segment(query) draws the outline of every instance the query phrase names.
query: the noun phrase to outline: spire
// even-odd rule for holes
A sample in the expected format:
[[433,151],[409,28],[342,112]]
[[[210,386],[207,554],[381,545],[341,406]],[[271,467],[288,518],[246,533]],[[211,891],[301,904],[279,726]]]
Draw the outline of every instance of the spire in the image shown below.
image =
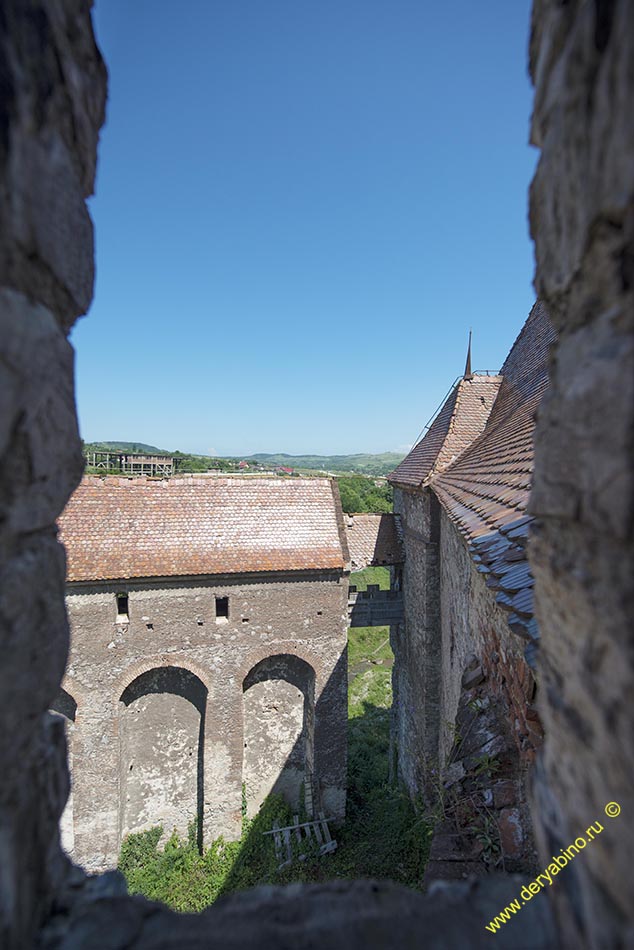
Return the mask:
[[470,328],[469,335],[468,350],[467,355],[464,376],[464,378],[468,378],[472,376],[471,363],[471,346],[472,332]]

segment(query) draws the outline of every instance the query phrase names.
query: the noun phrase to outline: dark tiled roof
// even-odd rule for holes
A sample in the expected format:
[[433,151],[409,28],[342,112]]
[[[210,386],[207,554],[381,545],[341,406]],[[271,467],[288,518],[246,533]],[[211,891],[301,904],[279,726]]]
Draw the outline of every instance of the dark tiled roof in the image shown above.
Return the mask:
[[536,410],[548,384],[548,361],[550,348],[556,338],[556,333],[542,304],[538,302],[533,308],[501,371],[503,380],[496,400],[483,432],[462,454],[459,459],[432,479],[432,487],[447,513],[471,542],[471,550],[479,569],[487,575],[487,584],[498,591],[497,600],[509,612],[509,622],[517,631],[533,637],[537,633],[532,614],[532,579],[525,556],[525,549],[531,518],[526,515],[533,470],[533,440]]
[[67,554],[69,581],[178,576],[345,568],[347,559],[338,493],[329,479],[235,477],[231,478],[179,477],[159,481],[142,478],[98,477],[86,476],[72,496],[58,523]]
[[360,570],[370,565],[389,565],[401,563],[403,559],[402,533],[399,516],[392,514],[355,514],[343,516],[348,543],[352,571]]
[[497,376],[474,375],[459,380],[453,388],[426,434],[394,471],[388,477],[390,482],[407,487],[419,487],[434,473],[442,470],[452,463],[483,430],[499,389],[501,377]]

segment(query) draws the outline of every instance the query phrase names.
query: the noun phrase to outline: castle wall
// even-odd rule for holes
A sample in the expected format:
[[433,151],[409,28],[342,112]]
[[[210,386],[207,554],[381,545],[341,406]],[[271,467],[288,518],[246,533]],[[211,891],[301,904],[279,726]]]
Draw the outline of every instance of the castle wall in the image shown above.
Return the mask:
[[398,760],[398,774],[413,797],[430,793],[428,770],[437,763],[439,718],[438,704],[441,672],[440,627],[440,610],[438,576],[438,512],[435,500],[429,491],[421,492],[407,491],[394,487],[394,509],[401,519],[406,556],[403,568],[402,583],[405,623],[391,627],[391,641],[395,656],[393,672],[394,701],[392,721]]
[[[165,834],[186,831],[189,822],[197,816],[205,843],[221,834],[231,840],[240,836],[244,779],[249,813],[253,814],[269,790],[281,791],[297,806],[302,782],[307,772],[319,783],[324,806],[331,817],[341,818],[345,810],[346,764],[346,702],[347,582],[338,571],[293,579],[283,576],[254,579],[224,578],[116,583],[108,585],[70,585],[67,604],[71,627],[71,650],[64,687],[77,703],[74,742],[74,858],[92,871],[115,865],[122,836],[163,822]],[[119,622],[117,595],[126,592],[129,622]],[[216,598],[228,598],[228,617],[216,617]]]
[[[552,363],[550,392],[538,415],[532,511],[541,520],[529,552],[535,580],[535,604],[541,632],[538,702],[547,736],[536,777],[534,814],[544,863],[598,819],[605,830],[567,867],[551,890],[567,946],[605,948],[626,945],[632,934],[631,856],[634,850],[634,733],[632,729],[634,578],[632,527],[634,519],[634,213],[634,5],[629,1],[561,4],[551,0],[538,0],[534,6],[530,59],[535,90],[532,141],[542,152],[531,190],[530,215],[536,254],[536,289],[545,302],[560,335]],[[606,817],[604,807],[613,800],[622,806],[619,818]]]
[[395,648],[393,725],[398,753],[398,773],[412,795],[432,795],[439,781],[430,771],[443,769],[454,743],[456,714],[463,686],[463,674],[474,659],[492,694],[506,706],[520,759],[527,766],[533,759],[542,735],[536,712],[530,706],[535,687],[534,678],[524,657],[524,641],[508,628],[508,613],[497,604],[496,597],[475,565],[464,538],[429,490],[414,492],[395,488],[395,507],[402,519],[406,557],[403,569],[404,624],[392,633]]
[[525,641],[509,629],[508,622],[509,613],[497,604],[494,591],[487,587],[484,575],[478,571],[469,553],[466,541],[444,511],[440,513],[440,584],[442,663],[440,698],[440,763],[444,765],[453,743],[455,718],[462,688],[463,674],[473,657],[477,658],[492,695],[500,699],[506,708],[518,751],[526,764],[533,761],[536,747],[540,745],[542,734],[536,715],[529,708],[535,689],[534,677],[524,657]]
[[89,307],[93,283],[93,233],[85,200],[93,191],[98,132],[104,117],[106,70],[94,41],[88,0],[42,4],[33,0],[5,0],[0,17],[0,353],[0,497],[0,691],[3,719],[0,737],[0,945],[7,948],[27,948],[67,870],[59,845],[58,824],[69,791],[63,721],[46,713],[58,691],[67,656],[68,627],[64,610],[64,550],[56,541],[55,522],[80,477],[83,463],[74,402],[74,354],[66,336],[75,319]]

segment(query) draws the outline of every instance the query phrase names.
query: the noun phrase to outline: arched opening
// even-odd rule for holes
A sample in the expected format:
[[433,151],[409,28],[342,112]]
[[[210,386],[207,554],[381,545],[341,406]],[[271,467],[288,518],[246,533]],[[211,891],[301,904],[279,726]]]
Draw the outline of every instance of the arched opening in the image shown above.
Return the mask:
[[154,668],[138,676],[124,691],[120,700],[120,799],[119,816],[121,841],[126,835],[161,824],[166,838],[175,830],[184,836],[192,819],[197,818],[199,846],[202,841],[205,709],[208,690],[196,675],[181,667]]
[[71,857],[74,852],[74,814],[73,791],[73,747],[77,704],[70,694],[61,688],[57,697],[50,707],[50,711],[64,720],[67,746],[68,765],[70,780],[70,793],[60,820],[60,835],[62,848]]
[[315,672],[308,663],[291,654],[282,654],[266,658],[253,667],[243,681],[244,740],[243,761],[243,777],[246,793],[247,817],[253,817],[270,792],[282,794],[292,807],[299,807],[303,782],[312,783],[314,751],[314,712]]

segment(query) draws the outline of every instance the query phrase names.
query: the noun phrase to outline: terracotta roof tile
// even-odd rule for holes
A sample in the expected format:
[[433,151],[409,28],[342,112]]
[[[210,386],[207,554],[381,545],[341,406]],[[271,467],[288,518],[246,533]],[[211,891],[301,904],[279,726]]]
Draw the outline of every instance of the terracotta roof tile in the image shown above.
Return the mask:
[[399,516],[392,514],[355,514],[343,516],[350,554],[351,566],[352,571],[360,570],[369,565],[389,565],[401,563],[404,557],[403,552],[401,524]]
[[[502,381],[497,398],[482,433],[461,455],[455,462],[432,478],[433,489],[444,506],[470,537],[481,537],[512,521],[516,521],[525,513],[531,486],[533,467],[533,436],[536,411],[548,383],[548,354],[555,337],[555,331],[542,305],[538,303],[533,308],[501,371]],[[465,517],[465,508],[476,514],[476,519]]]
[[[548,384],[548,358],[556,333],[542,304],[538,302],[533,308],[501,371],[502,381],[497,398],[483,431],[453,464],[432,478],[431,486],[447,513],[471,542],[471,551],[479,571],[488,575],[487,584],[496,590],[498,603],[513,614],[512,628],[530,639],[538,636],[537,626],[532,615],[532,592],[533,582],[525,552],[531,518],[526,514],[533,473],[533,441],[536,411]],[[528,662],[534,666],[535,652],[532,647],[524,652]]]
[[86,476],[71,498],[59,521],[61,541],[66,545],[69,581],[303,570],[308,569],[341,569],[346,565],[338,493],[329,478],[284,479],[243,477],[227,478],[179,477],[159,481],[142,478],[97,477]]
[[419,487],[436,472],[441,471],[454,462],[482,432],[497,395],[501,380],[500,376],[475,375],[461,379],[456,383],[424,437],[414,447],[403,461],[388,477],[390,482],[407,487]]

